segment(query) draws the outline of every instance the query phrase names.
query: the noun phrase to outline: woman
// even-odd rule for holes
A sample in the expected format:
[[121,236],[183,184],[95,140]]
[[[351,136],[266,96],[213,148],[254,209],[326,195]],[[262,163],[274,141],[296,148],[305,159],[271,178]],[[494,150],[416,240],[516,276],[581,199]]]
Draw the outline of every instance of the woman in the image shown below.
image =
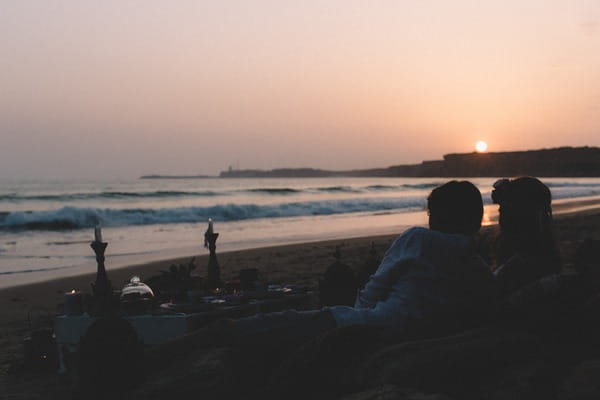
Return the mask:
[[496,182],[492,194],[493,203],[499,204],[499,217],[500,233],[496,243],[495,251],[496,267],[494,271],[502,293],[509,294],[547,275],[559,273],[561,268],[560,253],[552,229],[551,193],[548,187],[539,180],[532,177],[520,177],[515,179],[502,179]]

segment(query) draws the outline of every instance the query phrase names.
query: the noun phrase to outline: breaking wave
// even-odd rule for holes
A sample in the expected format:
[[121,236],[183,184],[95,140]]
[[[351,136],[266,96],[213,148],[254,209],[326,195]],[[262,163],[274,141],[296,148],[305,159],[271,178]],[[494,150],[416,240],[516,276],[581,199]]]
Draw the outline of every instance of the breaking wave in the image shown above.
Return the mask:
[[423,197],[351,199],[303,202],[293,202],[271,205],[245,204],[231,204],[202,207],[186,207],[155,209],[151,208],[120,209],[100,208],[64,207],[59,209],[43,211],[21,211],[0,213],[0,230],[68,230],[90,228],[100,224],[104,226],[123,226],[180,223],[192,223],[206,221],[209,217],[219,221],[234,221],[261,218],[275,218],[341,214],[361,212],[378,212],[392,210],[407,210],[413,208],[422,208],[424,204]]

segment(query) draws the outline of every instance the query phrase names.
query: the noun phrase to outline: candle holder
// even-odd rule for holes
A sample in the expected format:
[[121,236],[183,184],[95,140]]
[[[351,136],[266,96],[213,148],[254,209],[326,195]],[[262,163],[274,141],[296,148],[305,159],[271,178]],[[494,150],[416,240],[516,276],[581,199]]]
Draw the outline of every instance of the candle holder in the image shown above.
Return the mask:
[[219,264],[217,260],[216,251],[216,243],[219,233],[213,232],[213,225],[212,220],[209,220],[209,225],[207,230],[205,233],[205,247],[208,247],[210,252],[208,266],[206,284],[206,289],[213,290],[222,286],[222,283],[220,277],[220,268]]
[[97,241],[93,241],[90,245],[95,252],[97,265],[97,272],[95,282],[91,283],[94,300],[94,313],[104,315],[112,312],[112,286],[110,281],[108,278],[105,267],[105,258],[104,254],[108,243]]

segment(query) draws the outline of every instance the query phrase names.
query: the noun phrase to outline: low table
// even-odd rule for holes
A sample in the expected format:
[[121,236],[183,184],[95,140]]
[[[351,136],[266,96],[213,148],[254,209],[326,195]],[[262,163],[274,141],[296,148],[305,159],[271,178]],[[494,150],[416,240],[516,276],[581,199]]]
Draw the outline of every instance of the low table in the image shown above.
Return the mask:
[[[222,306],[210,311],[185,313],[155,314],[145,314],[120,317],[129,322],[136,332],[139,339],[144,345],[156,345],[170,341],[200,328],[208,323],[221,318],[239,318],[252,315],[261,312],[274,312],[292,308],[301,309],[310,308],[310,302],[311,293],[301,293],[276,298],[257,300],[243,304],[228,306]],[[57,343],[67,345],[77,345],[92,323],[99,318],[85,313],[78,316],[70,316],[62,315],[55,318],[55,334]]]
[[[128,322],[135,331],[140,342],[146,346],[159,345],[173,340],[192,332],[213,321],[223,317],[238,318],[256,313],[257,309],[255,305],[244,304],[239,306],[223,307],[217,310],[197,313],[177,313],[157,315],[153,314],[146,314],[120,317]],[[76,351],[77,346],[90,327],[99,318],[85,313],[78,316],[70,316],[62,315],[55,318],[54,330],[59,353],[60,367],[59,372],[66,372],[65,361],[66,354]]]
[[[190,331],[190,324],[193,314],[184,314],[155,316],[149,315],[141,315],[122,317],[127,320],[135,330],[140,341],[147,345],[154,345],[164,343],[184,335]],[[77,345],[88,329],[97,318],[86,314],[79,316],[58,316],[55,320],[55,330],[56,340],[59,345]]]

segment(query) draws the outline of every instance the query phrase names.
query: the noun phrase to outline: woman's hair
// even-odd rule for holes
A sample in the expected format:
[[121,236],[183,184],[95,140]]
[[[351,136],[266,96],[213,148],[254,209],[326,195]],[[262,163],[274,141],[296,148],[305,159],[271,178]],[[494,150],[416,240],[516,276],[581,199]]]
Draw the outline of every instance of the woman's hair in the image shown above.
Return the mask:
[[475,234],[480,228],[483,212],[483,203],[480,191],[471,183],[467,181],[457,181],[453,180],[434,189],[427,199],[427,206],[430,217],[430,228],[436,230],[447,233]]
[[[502,179],[496,182],[492,194],[493,203],[499,204],[499,217],[500,233],[496,245],[496,266],[501,265],[514,255],[519,255],[527,260],[533,280],[548,274],[560,272],[560,256],[557,244],[553,234],[552,225],[551,193],[548,187],[536,178],[525,176],[512,179]],[[534,274],[537,278],[533,278]]]

